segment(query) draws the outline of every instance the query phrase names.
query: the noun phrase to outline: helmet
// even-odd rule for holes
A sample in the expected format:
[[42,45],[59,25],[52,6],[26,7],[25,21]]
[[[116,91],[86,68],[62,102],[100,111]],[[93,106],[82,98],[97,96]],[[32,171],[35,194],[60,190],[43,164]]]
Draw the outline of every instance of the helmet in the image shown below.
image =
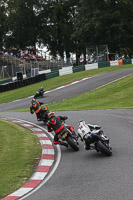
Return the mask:
[[55,113],[53,112],[49,112],[48,115],[49,119],[50,118],[55,116]]
[[36,103],[36,99],[32,99],[31,103],[34,104],[32,103]]
[[43,85],[41,88],[42,89],[44,89]]

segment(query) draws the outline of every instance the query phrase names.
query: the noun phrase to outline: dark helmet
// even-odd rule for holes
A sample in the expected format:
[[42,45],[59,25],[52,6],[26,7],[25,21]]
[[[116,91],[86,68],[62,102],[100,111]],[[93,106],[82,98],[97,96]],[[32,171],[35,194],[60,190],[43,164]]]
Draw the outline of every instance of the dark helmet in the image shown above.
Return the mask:
[[33,98],[31,101],[31,104],[36,103],[36,99]]
[[48,115],[49,119],[50,118],[55,116],[55,113],[53,112],[49,112]]

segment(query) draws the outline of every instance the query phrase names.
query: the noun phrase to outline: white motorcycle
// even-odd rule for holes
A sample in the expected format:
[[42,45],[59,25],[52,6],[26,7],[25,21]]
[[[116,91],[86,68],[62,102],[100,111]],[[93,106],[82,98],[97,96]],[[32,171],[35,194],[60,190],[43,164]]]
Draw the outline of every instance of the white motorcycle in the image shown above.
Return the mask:
[[107,137],[107,136],[104,135],[103,131],[102,131],[100,126],[96,125],[86,124],[84,120],[80,120],[78,126],[79,124],[77,132],[79,136],[82,139],[80,140],[85,142],[85,149],[87,150],[91,150],[95,149],[97,152],[101,152],[103,154],[107,156],[111,156],[112,154],[112,148],[110,147],[109,140]]

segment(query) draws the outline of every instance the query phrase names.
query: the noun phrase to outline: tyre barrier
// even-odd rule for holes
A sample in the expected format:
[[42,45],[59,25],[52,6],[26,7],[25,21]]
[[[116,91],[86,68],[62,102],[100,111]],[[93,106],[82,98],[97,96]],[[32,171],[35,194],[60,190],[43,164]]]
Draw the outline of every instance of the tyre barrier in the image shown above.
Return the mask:
[[45,74],[40,74],[42,75],[38,75],[34,77],[30,77],[25,79],[13,82],[11,82],[4,84],[0,84],[0,92],[5,92],[10,90],[17,89],[21,87],[27,86],[35,83],[40,82],[44,80],[46,80]]
[[59,69],[58,68],[55,68],[51,69],[51,72],[45,74],[45,76],[46,80],[52,78],[59,76]]
[[81,71],[85,71],[85,65],[81,65],[79,66],[73,66],[73,73],[80,72]]
[[98,68],[109,67],[110,66],[110,62],[108,61],[104,61],[106,62],[99,62],[98,64]]

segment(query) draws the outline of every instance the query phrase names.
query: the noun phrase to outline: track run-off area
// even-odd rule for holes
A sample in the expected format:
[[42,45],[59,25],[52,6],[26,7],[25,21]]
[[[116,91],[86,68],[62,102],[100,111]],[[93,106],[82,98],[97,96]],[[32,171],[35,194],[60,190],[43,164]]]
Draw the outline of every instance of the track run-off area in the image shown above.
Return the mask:
[[[50,177],[44,184],[40,184],[40,187],[34,188],[33,191],[18,199],[35,200],[37,199],[42,200],[61,200],[65,198],[65,200],[97,200],[101,200],[105,199],[110,200],[133,200],[133,191],[132,187],[133,183],[133,172],[132,168],[133,158],[133,133],[132,129],[133,125],[133,110],[87,110],[85,111],[68,111],[56,112],[57,115],[64,115],[68,116],[68,120],[66,122],[74,126],[75,130],[77,130],[79,120],[83,119],[88,123],[100,125],[105,133],[110,139],[110,143],[114,152],[111,157],[106,157],[95,151],[88,151],[84,150],[84,145],[80,140],[80,150],[76,152],[69,148],[63,147],[58,147],[60,150],[60,160],[56,156],[57,150],[55,150],[55,161],[57,164]],[[46,94],[44,98],[45,103],[61,100],[61,97],[65,99],[69,97],[89,91],[133,73],[133,69],[131,67],[130,69],[113,72],[92,77],[69,86],[63,87],[63,89],[54,90]],[[46,126],[41,122],[36,122],[36,117],[31,115],[30,113],[4,112],[0,112],[0,118],[13,118],[26,121],[27,122],[32,123],[45,130]],[[0,105],[0,110],[10,110],[13,108],[22,108],[30,105],[30,98],[23,101],[13,102]],[[50,136],[51,140],[52,142],[52,136]]]

